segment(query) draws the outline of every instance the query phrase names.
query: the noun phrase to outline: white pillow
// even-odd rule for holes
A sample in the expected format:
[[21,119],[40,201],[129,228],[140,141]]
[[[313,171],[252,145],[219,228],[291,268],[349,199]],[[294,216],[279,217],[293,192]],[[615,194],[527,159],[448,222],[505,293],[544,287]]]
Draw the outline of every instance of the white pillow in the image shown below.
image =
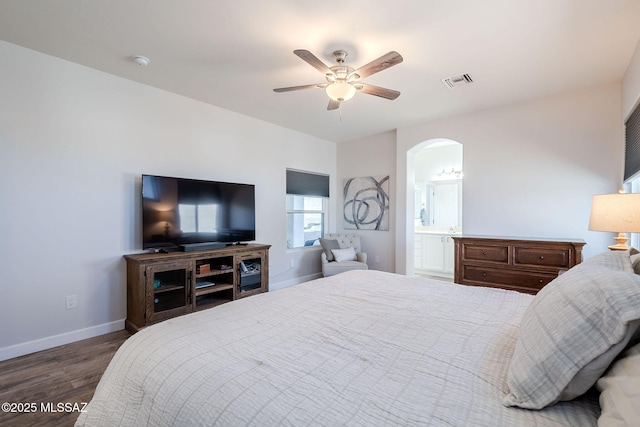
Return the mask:
[[622,351],[636,331],[640,317],[640,276],[633,273],[629,252],[610,251],[593,257],[574,267],[551,282],[538,293],[526,311],[521,322],[518,338],[509,369],[508,378],[509,392],[502,402],[507,406],[517,406],[530,409],[540,409],[561,400],[570,400],[585,392],[594,384],[614,358]]
[[640,378],[640,343],[624,352],[619,359],[615,361],[605,375],[597,381],[596,387],[600,392],[600,404],[602,411],[598,421],[598,426],[604,427],[615,426],[619,427],[626,426],[636,426],[640,425]]
[[356,259],[356,253],[354,248],[352,247],[348,247],[350,248],[340,249],[333,249],[330,251],[334,254],[335,261],[339,262],[348,261],[355,261]]

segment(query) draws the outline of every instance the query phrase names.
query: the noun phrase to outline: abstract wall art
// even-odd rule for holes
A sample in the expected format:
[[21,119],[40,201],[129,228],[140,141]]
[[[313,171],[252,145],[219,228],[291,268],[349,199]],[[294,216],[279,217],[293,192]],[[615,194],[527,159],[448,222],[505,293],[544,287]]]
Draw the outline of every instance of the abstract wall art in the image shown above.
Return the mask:
[[345,179],[343,195],[343,209],[344,229],[352,229],[389,231],[389,208],[390,204],[389,195],[389,175],[384,176],[374,176]]

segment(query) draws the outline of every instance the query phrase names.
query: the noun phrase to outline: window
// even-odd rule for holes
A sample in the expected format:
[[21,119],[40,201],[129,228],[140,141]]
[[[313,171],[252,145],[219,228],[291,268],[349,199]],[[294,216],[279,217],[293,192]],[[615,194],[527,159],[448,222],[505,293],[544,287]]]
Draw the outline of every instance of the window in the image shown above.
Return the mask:
[[312,246],[318,244],[318,239],[324,236],[325,209],[326,199],[321,197],[307,196],[287,195],[287,249]]
[[[640,176],[636,175],[635,177],[628,181],[623,185],[623,189],[628,193],[640,193]],[[629,233],[630,240],[629,245],[634,248],[640,248],[640,233]]]
[[286,200],[287,222],[287,249],[308,247],[318,245],[318,239],[324,236],[325,224],[328,217],[327,211],[329,192],[329,176],[287,169],[287,193]]

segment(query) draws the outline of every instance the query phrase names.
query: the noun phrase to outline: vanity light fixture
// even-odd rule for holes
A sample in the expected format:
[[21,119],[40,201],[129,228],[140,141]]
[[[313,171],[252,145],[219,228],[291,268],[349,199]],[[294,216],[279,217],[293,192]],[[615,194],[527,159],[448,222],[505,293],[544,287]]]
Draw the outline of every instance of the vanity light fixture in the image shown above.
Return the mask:
[[462,178],[463,174],[461,169],[459,170],[454,169],[456,168],[451,168],[451,170],[446,170],[448,169],[443,168],[441,173],[437,174],[438,179],[442,180],[451,179],[455,179]]

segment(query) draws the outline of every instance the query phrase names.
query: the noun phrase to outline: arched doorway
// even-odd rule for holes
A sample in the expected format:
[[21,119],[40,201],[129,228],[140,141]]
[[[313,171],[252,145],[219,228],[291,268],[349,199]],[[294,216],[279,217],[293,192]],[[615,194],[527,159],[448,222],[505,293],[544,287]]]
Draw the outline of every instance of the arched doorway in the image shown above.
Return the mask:
[[454,260],[454,243],[452,237],[462,233],[462,183],[463,145],[457,142],[449,139],[438,138],[422,142],[411,150],[413,163],[408,169],[414,175],[407,180],[414,185],[414,200],[407,200],[407,210],[413,213],[413,222],[408,226],[413,228],[413,239],[407,240],[407,245],[414,245],[406,252],[413,253],[413,271],[408,272],[416,275],[437,277],[443,279],[453,280]]

